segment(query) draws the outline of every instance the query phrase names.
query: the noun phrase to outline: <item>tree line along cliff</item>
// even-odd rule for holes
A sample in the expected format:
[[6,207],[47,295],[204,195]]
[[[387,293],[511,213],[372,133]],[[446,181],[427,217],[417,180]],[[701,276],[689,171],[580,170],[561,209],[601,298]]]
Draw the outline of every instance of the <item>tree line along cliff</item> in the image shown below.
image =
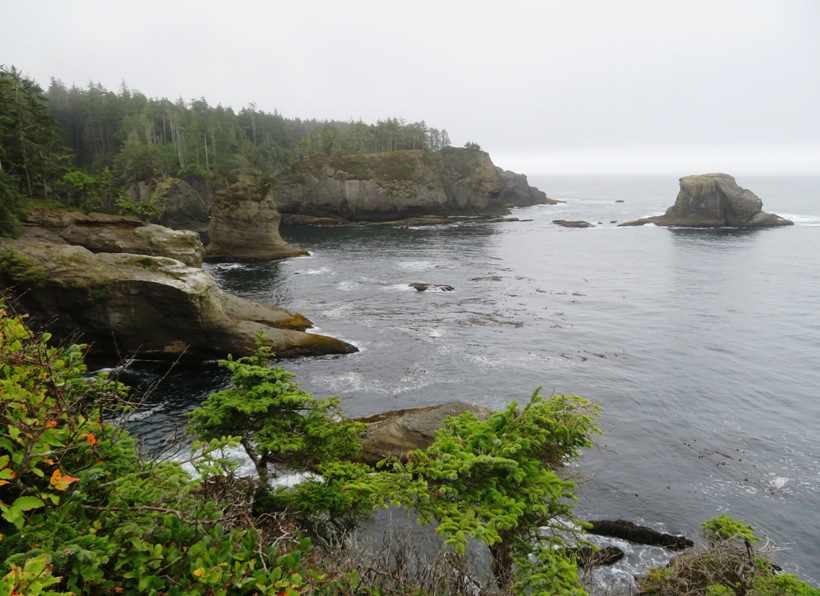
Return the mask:
[[0,67],[0,191],[3,199],[2,228],[12,227],[22,196],[57,199],[74,206],[92,205],[107,210],[126,210],[133,203],[145,203],[147,184],[153,193],[162,181],[180,179],[208,196],[248,175],[272,177],[288,165],[310,156],[409,150],[437,151],[450,145],[447,131],[419,122],[409,123],[400,118],[389,118],[373,124],[293,118],[260,110],[252,102],[238,112],[229,107],[209,105],[204,98],[187,101],[149,98],[123,84],[116,93],[92,82],[86,87],[68,86],[53,78],[46,90],[14,67]]

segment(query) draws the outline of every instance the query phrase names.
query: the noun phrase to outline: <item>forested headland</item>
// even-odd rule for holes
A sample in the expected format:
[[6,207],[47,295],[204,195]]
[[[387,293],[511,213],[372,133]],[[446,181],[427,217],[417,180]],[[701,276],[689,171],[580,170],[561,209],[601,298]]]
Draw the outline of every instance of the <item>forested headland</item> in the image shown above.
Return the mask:
[[181,179],[198,188],[220,189],[235,183],[244,176],[271,178],[289,164],[311,156],[417,150],[437,151],[450,145],[447,131],[419,122],[407,122],[398,116],[373,123],[292,118],[260,110],[252,102],[237,112],[230,107],[212,106],[203,98],[188,101],[150,98],[123,83],[116,92],[93,82],[84,87],[68,86],[53,77],[46,89],[13,67],[0,67],[0,233],[13,233],[23,198],[50,199],[72,206],[124,211],[132,208],[126,190],[137,183]]

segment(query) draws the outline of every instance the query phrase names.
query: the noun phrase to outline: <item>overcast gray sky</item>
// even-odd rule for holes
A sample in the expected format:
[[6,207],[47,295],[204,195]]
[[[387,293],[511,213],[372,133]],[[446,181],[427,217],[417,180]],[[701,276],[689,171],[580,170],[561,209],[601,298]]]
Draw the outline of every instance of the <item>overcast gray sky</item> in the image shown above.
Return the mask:
[[477,141],[500,166],[532,174],[606,170],[781,171],[820,173],[820,0],[412,0],[231,0],[139,0],[0,0],[0,63],[17,67],[47,88],[51,76],[83,87],[91,80],[117,91],[121,81],[151,97],[198,99],[239,109],[249,104],[290,117],[368,121],[395,116],[447,129],[454,145]]

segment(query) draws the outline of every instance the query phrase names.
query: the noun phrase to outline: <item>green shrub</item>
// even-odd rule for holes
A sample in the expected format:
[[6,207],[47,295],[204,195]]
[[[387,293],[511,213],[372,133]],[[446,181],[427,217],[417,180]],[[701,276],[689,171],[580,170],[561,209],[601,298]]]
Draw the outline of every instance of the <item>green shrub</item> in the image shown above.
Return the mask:
[[574,484],[559,477],[554,470],[565,458],[576,456],[581,448],[591,446],[591,435],[601,431],[593,424],[600,408],[577,396],[554,395],[545,399],[537,388],[524,408],[518,409],[516,402],[482,421],[470,412],[447,420],[429,449],[410,453],[406,464],[396,466],[400,471],[423,480],[425,489],[405,496],[406,503],[419,513],[421,521],[438,523],[436,530],[459,553],[463,553],[470,537],[485,543],[491,552],[493,572],[502,591],[535,589],[538,593],[582,593],[574,560],[557,547],[567,545],[566,535],[579,523],[572,514]]
[[780,573],[778,567],[772,563],[771,551],[754,546],[763,540],[754,533],[755,529],[741,520],[736,520],[724,514],[703,523],[706,544],[690,553],[685,553],[673,559],[667,567],[661,569],[653,568],[641,582],[644,594],[658,596],[673,596],[684,594],[711,596],[787,596],[791,595],[820,596],[820,590],[812,587],[791,574]]
[[231,441],[217,440],[194,444],[189,461],[198,470],[199,480],[193,480],[178,462],[143,460],[134,441],[115,421],[128,410],[122,385],[104,375],[89,378],[83,365],[83,346],[47,347],[48,334],[36,335],[28,329],[21,318],[12,316],[0,305],[0,458],[0,594],[115,593],[213,594],[296,594],[313,590],[342,593],[347,577],[337,581],[317,572],[304,562],[313,547],[286,527],[254,520],[249,501],[218,498],[213,489],[232,476],[230,464],[216,455]]

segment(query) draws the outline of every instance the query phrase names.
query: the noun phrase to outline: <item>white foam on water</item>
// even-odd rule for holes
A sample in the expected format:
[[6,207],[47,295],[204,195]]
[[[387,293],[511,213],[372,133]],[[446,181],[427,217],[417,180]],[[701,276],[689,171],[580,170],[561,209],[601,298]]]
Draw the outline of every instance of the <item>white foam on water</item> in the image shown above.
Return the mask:
[[222,271],[237,270],[244,269],[248,269],[248,265],[244,263],[230,262],[224,263],[218,263],[210,265],[211,268],[217,270]]
[[307,275],[322,275],[326,274],[331,273],[331,269],[328,267],[323,267],[316,269],[310,269],[302,272],[302,274]]
[[435,263],[428,261],[421,261],[399,261],[396,265],[400,268],[409,271],[423,271],[435,268]]
[[408,284],[392,284],[387,286],[382,287],[381,290],[386,292],[393,291],[399,291],[403,292],[408,291],[417,291]]
[[806,226],[815,227],[820,226],[820,217],[813,215],[787,214],[778,214],[784,218],[793,221],[795,225],[802,226]]
[[357,290],[362,284],[357,281],[346,280],[337,284],[336,288],[340,291],[351,292]]
[[788,477],[774,476],[772,473],[772,477],[768,479],[768,483],[772,488],[774,490],[779,490],[783,489],[790,480]]

